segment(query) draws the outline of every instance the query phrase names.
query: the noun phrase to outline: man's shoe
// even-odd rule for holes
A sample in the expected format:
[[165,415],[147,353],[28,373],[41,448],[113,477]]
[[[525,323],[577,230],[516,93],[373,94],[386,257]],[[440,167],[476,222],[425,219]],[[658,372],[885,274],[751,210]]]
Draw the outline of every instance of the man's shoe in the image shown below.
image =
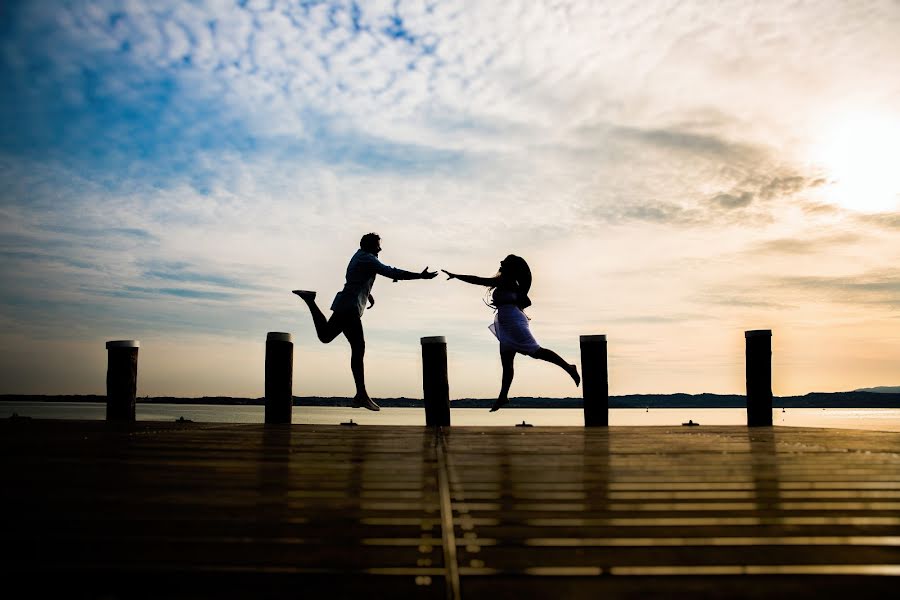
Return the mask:
[[508,398],[498,398],[493,404],[489,412],[493,412],[498,411],[502,407],[509,403]]
[[358,408],[362,407],[372,411],[380,411],[380,406],[375,403],[371,398],[367,397],[361,397],[363,398],[357,396],[353,398],[351,406],[354,408]]
[[301,299],[306,300],[314,300],[316,296],[316,292],[307,290],[292,290],[292,293],[298,295]]

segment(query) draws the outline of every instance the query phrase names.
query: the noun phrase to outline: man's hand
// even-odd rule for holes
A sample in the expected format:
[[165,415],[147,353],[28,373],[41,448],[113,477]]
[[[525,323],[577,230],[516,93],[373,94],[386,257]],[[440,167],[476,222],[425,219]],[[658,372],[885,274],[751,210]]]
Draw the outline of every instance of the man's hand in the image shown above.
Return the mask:
[[442,269],[442,273],[443,271],[447,276],[447,280],[453,279],[457,277],[457,275],[450,272]]
[[367,309],[371,309],[374,305],[374,299],[373,295],[369,294],[368,297],[369,304],[367,307]]
[[437,271],[428,271],[428,267],[426,266],[421,273],[420,276],[421,279],[432,279],[436,277],[437,275]]

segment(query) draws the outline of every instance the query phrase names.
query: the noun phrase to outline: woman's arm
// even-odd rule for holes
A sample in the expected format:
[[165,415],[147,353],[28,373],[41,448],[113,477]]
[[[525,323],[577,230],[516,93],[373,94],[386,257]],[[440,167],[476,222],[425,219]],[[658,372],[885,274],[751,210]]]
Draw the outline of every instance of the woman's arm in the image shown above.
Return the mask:
[[488,278],[471,275],[456,274],[442,269],[442,271],[446,274],[448,279],[458,279],[466,283],[490,287],[496,287],[500,281],[500,276]]

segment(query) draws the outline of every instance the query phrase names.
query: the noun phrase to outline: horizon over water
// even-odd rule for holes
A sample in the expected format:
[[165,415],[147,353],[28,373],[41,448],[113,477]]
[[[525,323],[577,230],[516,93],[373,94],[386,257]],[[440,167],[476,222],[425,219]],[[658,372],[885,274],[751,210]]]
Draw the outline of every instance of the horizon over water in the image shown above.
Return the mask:
[[[773,426],[834,428],[900,432],[900,409],[842,408],[790,408],[773,410]],[[746,426],[746,412],[745,408],[651,408],[614,408],[609,410],[609,426],[678,426],[690,420],[702,426]],[[451,408],[451,424],[458,426],[511,426],[525,422],[534,426],[566,426],[579,427],[584,425],[583,409],[576,408],[505,408],[492,414],[485,408]],[[154,404],[137,403],[136,415],[137,421],[173,421],[181,418],[200,423],[263,423],[265,407],[258,405]],[[317,407],[295,406],[292,413],[292,424],[338,424],[352,420],[359,425],[425,426],[424,408],[383,408],[380,412],[344,407]],[[5,402],[0,409],[0,416],[7,418],[13,415],[38,419],[105,420],[105,404],[94,402]]]

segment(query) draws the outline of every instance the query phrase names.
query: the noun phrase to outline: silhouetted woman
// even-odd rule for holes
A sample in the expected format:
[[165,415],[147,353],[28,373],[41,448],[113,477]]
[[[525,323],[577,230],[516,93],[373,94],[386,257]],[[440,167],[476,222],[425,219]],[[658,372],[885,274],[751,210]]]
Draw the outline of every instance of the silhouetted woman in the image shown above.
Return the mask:
[[491,278],[457,274],[442,270],[451,279],[456,279],[471,284],[492,288],[492,301],[490,305],[496,309],[495,321],[489,328],[499,340],[502,369],[502,380],[500,394],[490,410],[495,411],[508,403],[508,393],[514,374],[513,364],[516,352],[555,364],[567,372],[578,387],[580,380],[576,365],[567,363],[555,352],[539,345],[531,334],[524,309],[532,304],[528,296],[532,280],[530,268],[524,259],[516,255],[510,255],[501,261],[498,273]]

